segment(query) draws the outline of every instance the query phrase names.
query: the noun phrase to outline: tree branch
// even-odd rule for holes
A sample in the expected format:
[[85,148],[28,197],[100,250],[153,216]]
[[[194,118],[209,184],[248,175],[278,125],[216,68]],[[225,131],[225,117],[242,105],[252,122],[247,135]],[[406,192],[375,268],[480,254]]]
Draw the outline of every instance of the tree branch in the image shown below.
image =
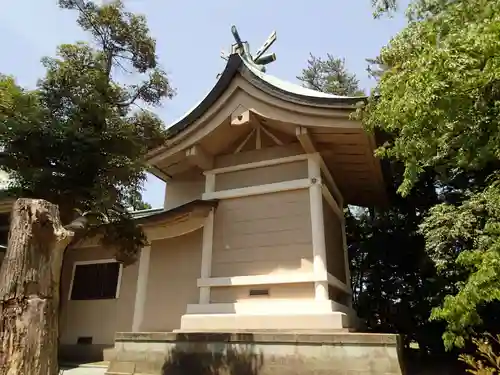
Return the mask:
[[138,88],[138,89],[136,92],[129,101],[121,103],[116,104],[121,107],[126,107],[134,104],[134,103],[139,97],[144,90],[150,87],[151,87],[151,83],[149,82]]
[[81,5],[84,4],[84,1],[75,1],[75,4],[79,11],[85,18],[89,23],[96,33],[100,36],[103,43],[103,49],[107,49],[107,41],[101,30],[95,25],[92,19]]

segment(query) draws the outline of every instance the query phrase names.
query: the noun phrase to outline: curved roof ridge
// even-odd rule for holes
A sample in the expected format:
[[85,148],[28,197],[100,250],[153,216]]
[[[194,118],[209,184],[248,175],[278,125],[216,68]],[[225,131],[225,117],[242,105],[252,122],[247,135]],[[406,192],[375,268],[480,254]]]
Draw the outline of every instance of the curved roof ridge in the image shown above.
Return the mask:
[[271,95],[278,97],[283,100],[305,105],[320,106],[343,108],[352,108],[361,100],[366,100],[366,96],[354,97],[342,96],[325,93],[311,89],[289,82],[280,79],[265,73],[257,69],[247,62],[239,54],[232,54],[229,58],[224,70],[221,74],[215,85],[204,98],[195,105],[175,122],[168,126],[168,137],[171,138],[181,132],[205,113],[205,112],[224,92],[227,88],[238,71],[248,81],[255,86]]

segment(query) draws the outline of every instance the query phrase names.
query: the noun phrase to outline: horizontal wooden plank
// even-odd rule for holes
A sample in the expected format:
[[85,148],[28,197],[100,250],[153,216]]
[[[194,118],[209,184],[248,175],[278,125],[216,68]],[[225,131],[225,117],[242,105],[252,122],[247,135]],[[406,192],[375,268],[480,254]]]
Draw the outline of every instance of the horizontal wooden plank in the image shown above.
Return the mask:
[[215,179],[216,185],[215,191],[216,191],[247,187],[300,179],[308,177],[307,166],[307,160],[302,160],[296,162],[266,166],[254,169],[250,169],[218,174],[217,174]]
[[259,275],[293,271],[308,272],[313,272],[313,266],[312,255],[311,258],[305,259],[307,258],[278,261],[256,261],[242,262],[220,263],[214,263],[212,266],[212,277],[220,277],[249,275]]
[[214,251],[248,248],[267,247],[272,251],[272,247],[284,245],[307,244],[311,243],[311,231],[310,230],[281,230],[269,232],[249,234],[229,235],[230,231],[230,228],[226,228],[221,232],[214,234]]
[[312,244],[293,244],[289,245],[272,246],[272,250],[268,247],[249,248],[249,247],[231,250],[222,250],[214,252],[212,262],[215,263],[227,263],[261,261],[291,261],[301,259],[308,259],[312,258]]
[[279,230],[300,230],[304,227],[304,223],[310,222],[310,216],[309,212],[300,212],[291,216],[287,211],[286,215],[280,214],[271,216],[267,215],[260,218],[255,218],[247,219],[244,214],[237,222],[232,215],[224,215],[224,217],[216,221],[216,225],[219,225],[225,227],[231,226],[231,232],[235,235],[245,234],[273,232]]

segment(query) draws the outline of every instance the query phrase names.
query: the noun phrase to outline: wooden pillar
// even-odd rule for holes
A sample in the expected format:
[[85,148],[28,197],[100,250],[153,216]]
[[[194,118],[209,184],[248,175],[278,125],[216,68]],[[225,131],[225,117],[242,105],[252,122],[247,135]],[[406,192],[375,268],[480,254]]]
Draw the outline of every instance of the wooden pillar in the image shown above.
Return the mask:
[[[202,256],[201,263],[201,278],[204,279],[211,277],[212,259],[213,236],[214,222],[214,209],[212,209],[209,214],[205,220],[205,224],[203,230]],[[206,286],[200,287],[200,291],[199,304],[206,304],[210,303],[210,287]]]
[[144,312],[146,300],[148,278],[149,278],[150,259],[151,247],[147,246],[141,249],[137,282],[133,316],[132,331],[135,332],[139,332],[144,319]]
[[[211,277],[212,259],[213,235],[214,229],[214,211],[213,207],[205,220],[203,231],[201,269],[201,278],[203,279]],[[204,286],[200,288],[199,304],[210,304],[210,287]],[[210,193],[215,191],[215,174],[207,173],[206,176],[205,193]]]
[[313,183],[310,189],[310,208],[312,236],[313,258],[313,270],[315,278],[315,300],[329,300],[327,274],[326,245],[325,240],[324,225],[322,188],[320,163],[318,154],[310,154],[308,160],[308,165],[309,177]]

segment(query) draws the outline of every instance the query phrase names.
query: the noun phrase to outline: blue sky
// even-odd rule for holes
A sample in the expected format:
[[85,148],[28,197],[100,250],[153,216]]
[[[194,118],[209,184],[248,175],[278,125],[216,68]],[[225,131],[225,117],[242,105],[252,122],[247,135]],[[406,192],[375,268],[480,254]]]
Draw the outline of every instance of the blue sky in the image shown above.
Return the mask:
[[[167,101],[158,112],[167,125],[181,116],[205,95],[215,83],[217,74],[223,70],[225,61],[220,58],[221,49],[228,51],[233,40],[230,30],[232,24],[236,25],[243,40],[247,40],[254,52],[261,45],[272,31],[276,29],[278,38],[271,51],[276,53],[278,60],[268,66],[268,73],[295,83],[310,53],[321,57],[329,53],[346,58],[348,68],[359,77],[362,88],[374,87],[367,75],[365,58],[375,57],[379,51],[406,23],[401,14],[389,19],[373,20],[370,0],[275,0],[271,1],[187,0],[180,1],[164,0],[123,0],[128,9],[146,15],[151,31],[157,42],[157,51],[162,65],[169,74],[177,95],[171,100]],[[15,75],[20,85],[33,88],[37,79],[45,73],[39,61],[42,56],[53,55],[57,45],[86,39],[85,35],[75,23],[75,16],[72,12],[60,10],[57,6],[57,0],[0,0],[0,43],[2,50],[0,61],[0,73]],[[145,186],[144,199],[155,207],[163,205],[164,183],[151,176]]]

